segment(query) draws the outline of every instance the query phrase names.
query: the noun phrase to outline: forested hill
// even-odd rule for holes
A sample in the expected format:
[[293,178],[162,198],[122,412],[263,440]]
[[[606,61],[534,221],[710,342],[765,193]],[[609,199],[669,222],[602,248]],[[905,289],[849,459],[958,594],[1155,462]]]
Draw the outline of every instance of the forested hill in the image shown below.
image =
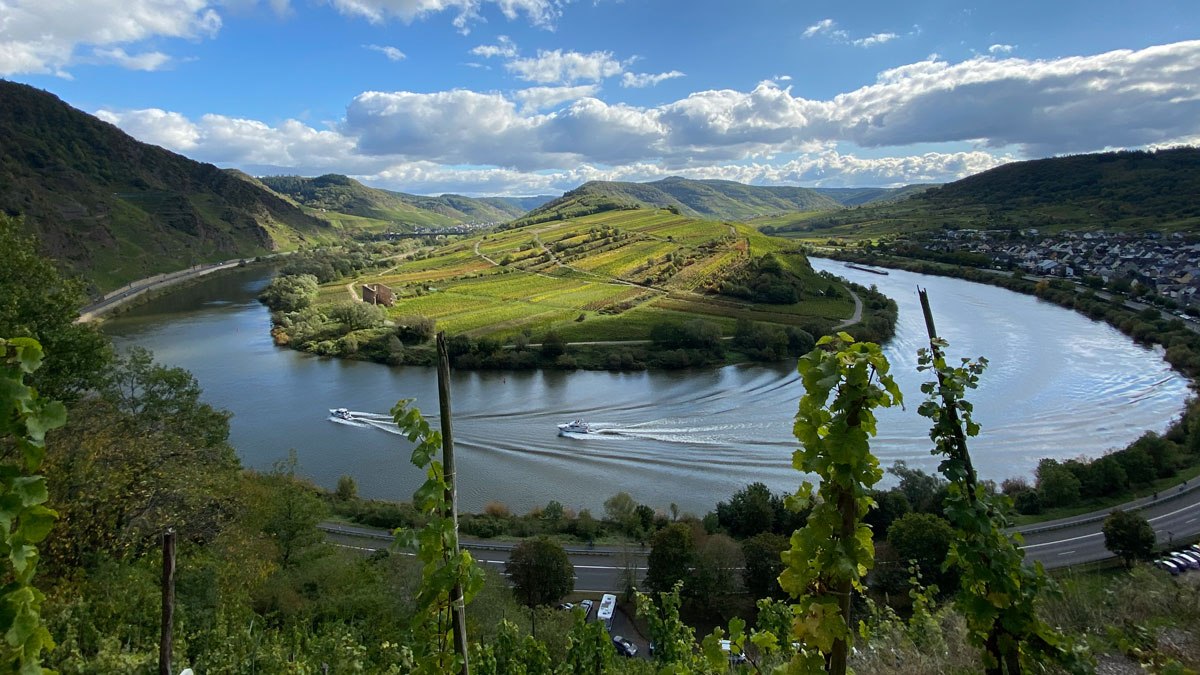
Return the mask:
[[200,163],[161,148],[139,142],[112,125],[69,106],[53,95],[25,85],[0,80],[0,210],[25,217],[25,227],[38,235],[45,252],[64,266],[83,274],[101,291],[134,279],[196,263],[264,253],[332,239],[335,230],[280,197],[211,164]]
[[854,188],[813,188],[816,192],[834,199],[844,206],[855,206],[873,203],[880,203],[900,201],[921,193],[938,186],[938,184],[913,184],[897,188],[882,188],[876,187]]
[[521,222],[540,222],[616,208],[643,207],[673,208],[684,216],[714,220],[744,220],[760,216],[791,212],[836,209],[842,207],[838,201],[809,188],[781,186],[754,186],[724,180],[694,180],[670,177],[655,182],[639,183],[608,181],[591,181],[527,214]]
[[510,220],[547,201],[553,197],[485,198],[473,198],[452,194],[445,194],[436,197],[415,195],[369,187],[344,175],[329,174],[313,178],[294,176],[266,176],[258,179],[273,190],[313,209],[323,209],[384,222],[398,226],[446,226],[471,222],[502,222]]

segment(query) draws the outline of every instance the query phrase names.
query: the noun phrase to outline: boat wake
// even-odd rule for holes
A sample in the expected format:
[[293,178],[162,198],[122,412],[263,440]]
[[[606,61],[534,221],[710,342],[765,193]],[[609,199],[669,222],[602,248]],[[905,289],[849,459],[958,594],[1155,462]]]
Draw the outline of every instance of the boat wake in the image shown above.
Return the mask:
[[375,429],[396,435],[404,436],[403,432],[397,427],[390,415],[360,411],[347,411],[350,417],[341,417],[332,413],[327,419],[331,422],[364,429]]

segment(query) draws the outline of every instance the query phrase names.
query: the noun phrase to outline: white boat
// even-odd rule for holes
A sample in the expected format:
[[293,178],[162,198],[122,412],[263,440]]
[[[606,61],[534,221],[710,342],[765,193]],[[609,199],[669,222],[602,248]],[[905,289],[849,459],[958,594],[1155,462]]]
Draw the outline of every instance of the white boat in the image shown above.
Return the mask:
[[572,422],[557,425],[559,435],[563,435],[570,433],[586,434],[591,432],[589,425],[581,420],[576,420]]
[[346,420],[350,420],[354,419],[353,416],[348,409],[344,408],[338,408],[336,409],[330,409],[330,413],[332,417],[339,419]]

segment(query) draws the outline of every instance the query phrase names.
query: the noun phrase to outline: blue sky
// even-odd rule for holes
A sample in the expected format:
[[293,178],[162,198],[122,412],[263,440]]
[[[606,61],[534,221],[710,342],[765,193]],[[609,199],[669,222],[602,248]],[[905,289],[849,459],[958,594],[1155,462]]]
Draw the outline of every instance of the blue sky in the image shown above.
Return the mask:
[[0,76],[42,88],[136,136],[197,159],[258,174],[348,173],[371,185],[417,193],[554,194],[591,179],[652,180],[671,175],[771,184],[857,186],[953,180],[1007,161],[1096,150],[1200,143],[1200,15],[1195,1],[1136,3],[1126,1],[985,3],[977,6],[943,2],[804,2],[797,0],[575,0],[0,0]]

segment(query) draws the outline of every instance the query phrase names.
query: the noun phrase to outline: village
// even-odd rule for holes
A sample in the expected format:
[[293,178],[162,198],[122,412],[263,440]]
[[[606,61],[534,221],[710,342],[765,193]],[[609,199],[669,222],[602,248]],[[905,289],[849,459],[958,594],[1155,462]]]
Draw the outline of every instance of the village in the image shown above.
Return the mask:
[[1158,232],[1122,233],[1098,231],[1075,232],[1065,231],[1042,236],[1037,229],[1012,230],[983,230],[961,229],[939,231],[920,243],[929,251],[977,253],[989,257],[997,267],[1020,270],[1036,275],[1074,278],[1086,282],[1088,277],[1098,278],[1105,285],[1135,282],[1184,306],[1200,306],[1200,242],[1191,241],[1179,232],[1168,235]]

